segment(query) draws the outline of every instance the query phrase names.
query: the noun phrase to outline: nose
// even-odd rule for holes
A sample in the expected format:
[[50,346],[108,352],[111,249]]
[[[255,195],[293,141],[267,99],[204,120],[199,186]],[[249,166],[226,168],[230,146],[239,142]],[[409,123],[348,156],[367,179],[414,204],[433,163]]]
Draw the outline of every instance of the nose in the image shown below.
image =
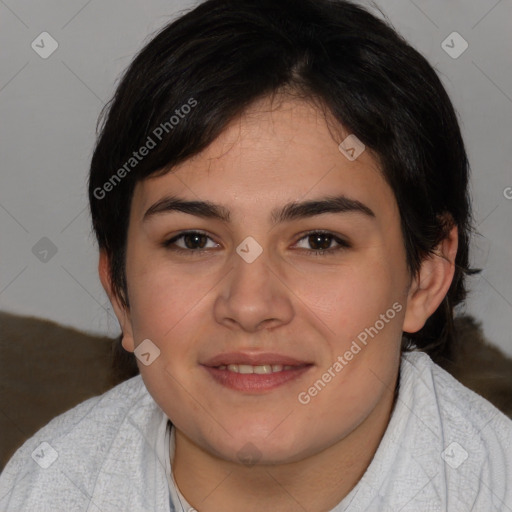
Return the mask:
[[291,298],[293,294],[290,289],[285,283],[284,277],[279,274],[279,270],[272,268],[271,263],[265,249],[253,262],[246,261],[235,252],[233,256],[233,267],[221,284],[219,294],[214,303],[214,316],[216,321],[232,329],[238,328],[248,332],[256,332],[262,329],[272,329],[290,322],[295,314]]

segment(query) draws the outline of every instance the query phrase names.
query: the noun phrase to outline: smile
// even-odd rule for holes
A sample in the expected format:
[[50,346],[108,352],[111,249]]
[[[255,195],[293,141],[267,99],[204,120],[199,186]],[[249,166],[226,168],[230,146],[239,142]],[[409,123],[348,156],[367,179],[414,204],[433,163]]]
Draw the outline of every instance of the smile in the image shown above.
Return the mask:
[[276,364],[251,365],[245,364],[232,364],[215,367],[201,365],[216,384],[220,384],[222,387],[251,394],[267,392],[294,381],[304,376],[315,365],[309,364],[305,364],[296,366]]
[[259,365],[255,366],[246,364],[230,364],[228,365],[221,365],[217,368],[220,370],[226,370],[232,372],[244,374],[249,374],[253,373],[258,374],[268,374],[278,372],[285,370],[292,370],[298,368],[290,365],[279,365],[281,364],[273,365],[269,364]]

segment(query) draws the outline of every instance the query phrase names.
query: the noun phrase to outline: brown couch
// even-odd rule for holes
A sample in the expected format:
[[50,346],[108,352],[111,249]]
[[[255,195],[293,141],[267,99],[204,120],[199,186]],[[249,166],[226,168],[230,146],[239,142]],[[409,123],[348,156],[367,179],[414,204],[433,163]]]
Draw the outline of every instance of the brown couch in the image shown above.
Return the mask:
[[[0,471],[18,447],[55,416],[73,407],[86,399],[103,393],[115,385],[138,373],[133,355],[125,351],[113,338],[93,336],[46,320],[0,312]],[[486,398],[512,418],[512,361],[485,341],[480,325],[472,317],[465,316],[455,319],[456,328],[460,335],[460,347],[456,361],[437,360],[437,362],[464,384]]]

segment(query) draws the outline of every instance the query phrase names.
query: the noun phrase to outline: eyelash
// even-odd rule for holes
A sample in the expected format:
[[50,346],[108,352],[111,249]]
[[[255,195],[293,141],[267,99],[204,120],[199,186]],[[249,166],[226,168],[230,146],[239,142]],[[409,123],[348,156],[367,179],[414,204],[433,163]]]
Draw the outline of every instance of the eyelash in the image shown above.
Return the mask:
[[[307,233],[295,242],[297,243],[310,236],[315,234],[326,235],[339,244],[339,246],[333,248],[321,250],[305,249],[305,251],[315,256],[329,256],[341,250],[345,250],[351,248],[351,244],[340,238],[328,231],[316,230]],[[164,248],[180,254],[185,253],[189,255],[193,254],[196,255],[208,251],[208,249],[185,249],[176,246],[171,247],[176,241],[187,235],[203,235],[211,239],[206,233],[199,231],[185,231],[165,241],[161,244]]]

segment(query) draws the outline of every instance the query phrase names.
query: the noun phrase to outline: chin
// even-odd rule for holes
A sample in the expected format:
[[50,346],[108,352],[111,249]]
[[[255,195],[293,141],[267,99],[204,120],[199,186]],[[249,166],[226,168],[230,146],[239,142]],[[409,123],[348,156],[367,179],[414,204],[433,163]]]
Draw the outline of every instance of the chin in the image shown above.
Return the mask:
[[241,432],[237,435],[226,440],[228,444],[222,450],[229,460],[233,462],[249,466],[261,464],[284,464],[297,461],[302,459],[306,450],[303,437],[300,435],[300,444],[298,443],[294,434],[289,432],[285,432],[278,434],[269,429],[257,434],[250,435],[250,432]]

